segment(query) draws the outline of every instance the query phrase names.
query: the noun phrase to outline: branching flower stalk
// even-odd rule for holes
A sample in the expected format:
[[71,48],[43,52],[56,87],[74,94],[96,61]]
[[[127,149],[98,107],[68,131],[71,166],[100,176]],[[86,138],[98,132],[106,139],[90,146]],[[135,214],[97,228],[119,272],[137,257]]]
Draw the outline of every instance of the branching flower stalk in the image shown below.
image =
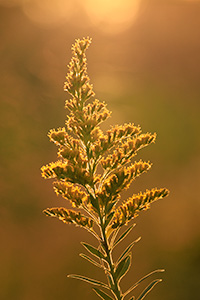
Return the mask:
[[[129,188],[130,184],[139,176],[151,168],[151,163],[140,160],[134,161],[138,151],[144,147],[155,142],[156,134],[142,133],[140,127],[131,123],[112,127],[104,133],[100,128],[100,124],[109,118],[111,113],[107,108],[105,103],[94,98],[95,95],[87,71],[86,57],[85,53],[91,42],[91,38],[85,38],[76,40],[72,48],[73,55],[69,65],[69,69],[63,89],[70,94],[71,99],[66,101],[66,107],[69,112],[64,128],[50,130],[48,136],[58,147],[58,161],[42,167],[42,176],[47,179],[54,178],[54,189],[56,194],[71,202],[73,209],[59,208],[48,208],[43,211],[48,216],[55,217],[68,224],[72,223],[87,230],[96,238],[99,244],[97,248],[84,242],[82,244],[89,254],[80,254],[80,256],[104,271],[107,279],[106,283],[80,275],[68,275],[68,277],[79,279],[92,284],[97,295],[104,300],[123,300],[129,296],[129,300],[135,299],[131,294],[140,283],[156,272],[161,272],[164,270],[157,270],[148,274],[130,287],[127,291],[123,292],[120,285],[121,280],[127,273],[131,265],[131,249],[140,238],[134,241],[127,247],[116,261],[113,260],[113,250],[130,232],[135,224],[130,225],[131,221],[136,218],[141,211],[149,209],[151,203],[168,195],[169,191],[165,188],[154,188],[138,194],[134,194],[125,201],[120,202],[121,192]],[[155,285],[162,280],[156,279],[151,282],[137,298],[136,300],[142,300]],[[126,229],[120,234],[121,229],[126,227]]]

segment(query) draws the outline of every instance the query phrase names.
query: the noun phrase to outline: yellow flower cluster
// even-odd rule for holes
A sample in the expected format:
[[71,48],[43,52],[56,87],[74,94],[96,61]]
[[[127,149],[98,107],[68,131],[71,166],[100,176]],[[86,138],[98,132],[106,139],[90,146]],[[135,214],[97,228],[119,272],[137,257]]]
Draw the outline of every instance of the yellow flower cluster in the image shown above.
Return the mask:
[[112,224],[112,228],[116,228],[125,224],[127,225],[128,222],[132,219],[138,216],[138,214],[140,211],[149,209],[151,203],[159,199],[161,199],[169,194],[169,191],[165,188],[159,189],[155,188],[151,190],[146,190],[146,192],[145,193],[141,193],[134,195],[128,199],[125,203],[118,207],[118,208],[114,215],[114,220]]
[[51,142],[52,141],[58,146],[62,146],[60,145],[64,146],[66,143],[68,139],[68,136],[66,132],[65,128],[58,128],[57,130],[53,129],[48,133],[48,137],[49,137]]
[[141,160],[138,162],[136,162],[130,166],[122,168],[116,171],[105,180],[101,188],[101,190],[98,194],[99,199],[100,199],[102,204],[106,204],[111,201],[115,200],[117,194],[118,195],[123,189],[127,189],[130,185],[133,180],[138,176],[147,171],[150,169],[151,165],[149,162],[144,162]]
[[82,205],[88,202],[88,195],[83,191],[76,185],[76,186],[73,184],[69,182],[63,182],[57,181],[55,182],[54,183],[54,189],[57,195],[61,194],[60,195],[67,200],[71,201],[73,207],[82,207]]
[[[134,126],[136,125],[129,123],[131,124],[125,124],[121,126],[116,125],[116,126],[107,131],[105,135],[100,135],[100,138],[96,140],[96,141],[92,147],[93,155],[96,157],[100,157],[98,156],[102,155],[111,149],[116,145],[124,140],[135,136],[141,132],[141,130],[140,126]],[[103,166],[105,159],[101,161]]]
[[[105,224],[108,224],[107,217],[110,221],[113,228],[120,227],[136,215],[141,205],[137,206],[138,201],[134,201],[129,199],[127,203],[117,208],[117,204],[120,198],[120,194],[123,190],[128,188],[134,179],[151,168],[151,163],[142,161],[132,162],[132,160],[140,149],[150,144],[155,142],[156,134],[146,133],[142,133],[141,128],[133,123],[113,126],[104,133],[100,128],[100,124],[110,117],[111,113],[107,108],[105,103],[93,98],[91,102],[91,97],[95,96],[87,71],[87,63],[85,53],[91,43],[91,39],[88,38],[78,39],[72,47],[73,56],[69,65],[69,69],[64,88],[72,97],[70,100],[66,100],[65,106],[69,112],[66,122],[65,127],[51,130],[48,134],[49,138],[58,146],[58,161],[54,162],[42,167],[42,176],[45,178],[55,178],[54,187],[55,192],[71,202],[73,207],[85,209],[86,213],[94,216],[94,221],[101,220],[103,213]],[[64,219],[60,216],[64,214],[63,208],[60,212],[56,207],[57,214],[53,214],[66,222],[66,213]],[[158,196],[155,192],[149,199],[142,202],[145,206]],[[107,216],[113,214],[113,218]],[[134,213],[130,210],[133,209]]]
[[106,158],[101,160],[101,163],[104,169],[112,169],[128,163],[137,153],[140,149],[155,141],[156,136],[157,135],[148,133],[146,134],[142,134],[133,139],[127,139],[127,141],[123,143],[118,148],[114,150],[112,154],[108,155]]
[[81,166],[68,164],[68,162],[63,162],[59,160],[60,161],[54,162],[56,163],[51,163],[48,165],[44,166],[41,168],[42,172],[42,176],[46,179],[55,178],[58,180],[64,181],[68,182],[67,181],[80,184],[84,186],[88,184],[89,185],[93,185],[93,177],[91,173],[90,173],[85,169]]
[[69,67],[69,73],[67,74],[66,81],[64,86],[64,90],[74,97],[74,102],[76,106],[76,108],[82,108],[84,102],[94,95],[93,89],[89,82],[90,80],[87,74],[87,67],[85,51],[86,51],[91,43],[91,39],[87,38],[83,38],[82,40],[78,39],[76,41],[74,45],[72,46],[72,50],[73,56],[68,67]]
[[[79,137],[86,143],[91,140],[91,133],[95,127],[105,120],[110,116],[110,112],[106,108],[105,104],[100,102],[96,99],[93,104],[87,104],[89,105],[83,107],[82,110],[77,110],[73,109],[68,117],[67,121],[66,122],[67,129],[72,133],[74,133]],[[69,104],[65,105],[69,108]]]
[[76,212],[72,210],[69,210],[65,208],[48,208],[43,211],[47,216],[56,217],[65,223],[74,223],[74,224],[82,227],[86,227],[90,229],[93,227],[93,223],[94,223],[92,219],[84,216],[79,212]]

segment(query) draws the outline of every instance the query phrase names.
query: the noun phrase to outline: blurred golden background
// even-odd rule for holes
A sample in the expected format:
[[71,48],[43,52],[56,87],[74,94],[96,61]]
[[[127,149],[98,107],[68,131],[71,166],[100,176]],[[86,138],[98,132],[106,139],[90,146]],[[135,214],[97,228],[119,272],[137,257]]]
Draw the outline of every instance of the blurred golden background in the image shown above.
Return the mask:
[[[0,176],[1,193],[0,224],[0,300],[13,300],[98,299],[89,285],[66,277],[70,273],[82,274],[98,279],[103,279],[103,275],[91,265],[77,255],[83,250],[80,241],[94,242],[85,231],[44,216],[41,211],[47,207],[66,205],[63,199],[57,198],[52,188],[52,182],[43,180],[40,175],[40,166],[56,160],[56,147],[50,143],[46,135],[49,129],[63,126],[65,117],[64,102],[68,95],[63,92],[63,84],[71,56],[71,45],[75,39],[89,36],[93,38],[93,42],[88,52],[88,71],[96,93],[96,97],[107,102],[109,109],[113,111],[112,117],[105,125],[128,122],[142,125],[143,131],[158,132],[157,143],[141,151],[141,158],[153,161],[153,170],[137,179],[129,191],[129,194],[154,187],[168,187],[171,192],[169,197],[153,205],[151,210],[142,214],[136,221],[137,225],[129,238],[121,244],[121,249],[129,242],[141,235],[143,239],[134,247],[133,258],[133,266],[122,286],[128,287],[143,275],[157,268],[165,268],[166,272],[162,276],[164,282],[156,287],[147,297],[150,300],[180,300],[197,299],[199,294],[200,272],[200,203],[199,195],[200,143],[199,135],[200,123],[200,1],[168,0],[30,0],[0,0],[0,24],[1,40],[0,44],[1,76],[0,86],[1,138],[0,151],[1,155]],[[141,290],[142,286],[137,291],[136,296]]]

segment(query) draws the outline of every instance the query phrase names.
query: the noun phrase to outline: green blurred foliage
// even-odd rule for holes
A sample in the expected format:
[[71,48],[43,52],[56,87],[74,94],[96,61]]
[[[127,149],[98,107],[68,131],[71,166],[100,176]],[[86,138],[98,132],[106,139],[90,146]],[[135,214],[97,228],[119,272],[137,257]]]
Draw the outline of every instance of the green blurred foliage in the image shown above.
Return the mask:
[[98,98],[106,101],[113,114],[107,125],[128,122],[134,122],[141,125],[144,131],[157,132],[158,136],[156,144],[143,150],[141,155],[143,159],[151,160],[154,164],[151,171],[137,180],[133,185],[133,192],[156,186],[165,186],[171,190],[170,197],[160,202],[138,219],[131,241],[141,235],[143,240],[134,248],[133,259],[133,268],[129,274],[130,282],[123,282],[127,287],[139,278],[155,268],[165,268],[164,281],[148,297],[155,300],[159,299],[166,300],[197,298],[200,278],[200,254],[199,181],[200,147],[199,132],[200,90],[199,86],[200,68],[199,48],[200,1],[154,1],[142,0],[136,20],[125,30],[113,33],[93,24],[83,1],[72,2],[68,10],[64,6],[66,19],[62,17],[62,22],[52,16],[44,22],[32,16],[24,4],[32,1],[0,1],[1,43],[0,47],[1,73],[0,89],[1,99],[0,103],[1,121],[0,132],[1,136],[0,153],[1,157],[0,174],[1,197],[0,222],[1,250],[0,300],[33,300],[75,299],[84,298],[89,300],[96,297],[87,284],[66,278],[65,274],[86,272],[92,277],[101,279],[96,269],[89,265],[77,255],[82,251],[80,241],[90,241],[90,237],[84,232],[45,217],[42,213],[43,208],[54,206],[65,206],[64,200],[57,198],[52,189],[51,182],[44,181],[40,176],[40,166],[55,160],[56,152],[54,145],[50,144],[46,135],[49,129],[63,126],[65,117],[63,83],[65,79],[66,68],[71,56],[70,48],[75,38],[90,36],[94,39],[88,54],[88,70]]

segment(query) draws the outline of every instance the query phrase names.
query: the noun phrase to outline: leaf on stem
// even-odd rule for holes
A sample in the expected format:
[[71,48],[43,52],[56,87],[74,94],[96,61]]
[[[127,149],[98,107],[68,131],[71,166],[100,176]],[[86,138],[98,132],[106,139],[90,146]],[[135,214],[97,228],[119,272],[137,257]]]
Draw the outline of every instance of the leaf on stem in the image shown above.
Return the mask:
[[88,261],[94,265],[100,268],[106,268],[102,265],[101,265],[88,256],[82,253],[81,252],[80,256]]
[[[105,230],[106,236],[108,240],[110,237],[111,237],[110,245],[112,245],[112,240],[113,240],[116,233],[116,230],[111,227],[112,226],[108,226]],[[112,238],[111,236],[112,235]]]
[[162,281],[162,279],[157,279],[153,281],[147,286],[136,300],[143,300],[145,296],[149,293],[156,284]]
[[109,289],[108,285],[102,282],[98,281],[94,279],[89,278],[81,275],[71,274],[69,275],[67,275],[67,277],[77,279],[84,281],[86,281],[88,283],[104,287],[105,288]]
[[114,288],[114,283],[113,278],[109,273],[108,271],[107,276],[110,288],[112,291]]
[[133,228],[133,226],[134,228],[136,224],[132,224],[129,228],[128,226],[128,229],[120,236],[116,242],[114,242],[113,247],[113,248],[120,242],[124,239]]
[[97,295],[101,298],[105,300],[113,300],[113,298],[112,298],[108,295],[99,289],[97,288],[93,288],[93,289]]
[[95,209],[99,214],[100,210],[99,204],[97,199],[91,196],[90,197],[90,201],[94,209]]
[[81,244],[92,254],[96,256],[101,259],[104,259],[105,261],[105,257],[99,250],[92,246],[86,243],[82,242]]
[[139,238],[132,242],[125,250],[121,255],[119,258],[117,262],[118,265],[120,261],[129,254],[129,252],[134,245],[135,244],[139,241],[140,241],[141,237],[139,237]]
[[164,272],[166,270],[162,269],[157,269],[159,270],[155,270],[151,272],[143,277],[132,286],[124,293],[124,297],[125,296],[128,294],[134,289],[143,281],[152,275],[152,274],[160,272]]
[[114,275],[116,280],[119,281],[121,280],[123,276],[127,273],[131,264],[131,254],[128,254],[130,255],[126,257],[118,264]]
[[107,227],[111,220],[112,220],[114,213],[114,211],[112,212],[108,215],[105,223],[105,227]]

